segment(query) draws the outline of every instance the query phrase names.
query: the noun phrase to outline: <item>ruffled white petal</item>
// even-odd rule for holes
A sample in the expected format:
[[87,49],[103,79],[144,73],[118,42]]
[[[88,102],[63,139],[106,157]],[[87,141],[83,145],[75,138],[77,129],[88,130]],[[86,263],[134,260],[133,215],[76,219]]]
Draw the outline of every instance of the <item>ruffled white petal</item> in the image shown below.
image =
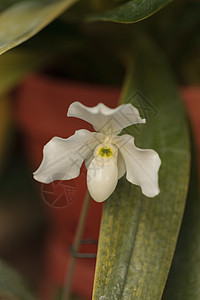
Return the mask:
[[94,157],[88,168],[87,175],[87,184],[89,192],[91,196],[94,200],[98,202],[102,202],[104,201],[112,194],[116,187],[118,180],[118,169],[116,159],[111,159],[107,160],[102,158]]
[[78,176],[80,172],[80,168],[84,160],[88,155],[98,144],[101,139],[101,134],[88,131],[88,130],[83,129],[75,132],[75,134],[70,137],[66,139],[61,138],[57,137],[52,138],[45,146],[43,150],[43,160],[39,168],[34,172],[34,177],[37,181],[45,183],[49,183],[55,180],[67,180],[72,179]]
[[113,109],[108,107],[101,103],[96,106],[92,107],[88,107],[84,105],[79,102],[74,102],[69,107],[67,115],[70,117],[76,117],[84,120],[88,122],[93,126],[96,131],[101,132],[108,135],[120,133],[122,129],[133,124],[145,123],[145,119],[141,118],[137,109],[129,103],[130,104],[125,104]]
[[159,155],[153,150],[147,149],[140,149],[135,146],[133,137],[129,135],[125,135],[121,136],[115,137],[115,143],[119,148],[122,154],[125,161],[127,172],[126,177],[128,181],[132,183],[140,186],[143,194],[149,197],[154,197],[159,194],[160,190],[158,184],[158,173],[161,162]]
[[119,149],[118,152],[118,156],[117,160],[118,170],[118,179],[120,179],[126,172],[126,167],[124,159]]

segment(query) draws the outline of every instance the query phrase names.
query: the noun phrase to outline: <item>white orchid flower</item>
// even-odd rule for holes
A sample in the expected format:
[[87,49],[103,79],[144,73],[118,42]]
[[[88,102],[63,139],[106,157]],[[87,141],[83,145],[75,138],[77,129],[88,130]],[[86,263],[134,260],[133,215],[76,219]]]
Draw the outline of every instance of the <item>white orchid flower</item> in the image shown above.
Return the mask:
[[87,184],[90,195],[95,201],[100,202],[104,201],[112,194],[116,187],[118,180],[126,173],[127,180],[133,184],[140,186],[143,194],[149,197],[154,197],[159,194],[158,177],[158,172],[161,162],[160,158],[154,150],[137,148],[134,143],[134,138],[130,135],[126,134],[118,136],[122,129],[133,124],[144,123],[147,121],[141,118],[137,109],[130,104],[125,104],[113,109],[108,107],[101,103],[94,107],[87,107],[79,102],[75,102],[70,105],[67,116],[80,118],[90,123],[97,132],[91,132],[85,129],[77,130],[74,135],[66,139],[55,137],[50,140],[44,147],[43,154],[43,160],[40,166],[34,174],[34,178],[38,181],[44,183],[49,183],[55,180],[69,180],[77,177],[80,173],[80,169],[84,161],[87,169]]

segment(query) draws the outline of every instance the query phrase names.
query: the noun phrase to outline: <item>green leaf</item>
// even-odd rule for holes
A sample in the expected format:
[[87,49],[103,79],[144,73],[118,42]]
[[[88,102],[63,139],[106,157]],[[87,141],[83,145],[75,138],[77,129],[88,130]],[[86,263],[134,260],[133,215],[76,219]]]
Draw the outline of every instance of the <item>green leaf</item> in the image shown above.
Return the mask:
[[180,300],[200,300],[200,233],[200,203],[199,199],[197,163],[195,150],[193,144],[192,160],[192,164],[190,184],[187,202],[185,212],[177,246],[172,266],[164,293],[163,298],[161,299]]
[[140,21],[150,16],[172,1],[173,0],[129,0],[129,1],[121,5],[120,5],[113,9],[105,12],[104,13],[92,14],[87,17],[87,20],[94,21],[107,21],[125,23],[132,23]]
[[[36,70],[40,70],[50,63],[52,64],[56,58],[64,54],[73,53],[75,49],[79,49],[82,45],[82,41],[77,37],[70,34],[64,36],[63,31],[59,28],[61,27],[53,26],[53,30],[49,30],[50,26],[44,30],[39,34],[35,37],[30,40],[26,43],[26,47],[23,45],[4,54],[0,56],[0,98],[10,91],[14,87],[28,74]],[[56,38],[56,45],[52,44],[52,40]]]
[[0,265],[0,299],[9,300],[32,300],[36,299],[35,297],[31,295],[31,294],[27,288],[22,278],[13,270],[4,263],[1,260]]
[[147,121],[146,125],[131,126],[126,131],[130,134],[135,136],[136,145],[141,148],[148,148],[156,150],[160,155],[162,162],[159,177],[161,193],[155,198],[148,198],[142,195],[140,188],[129,183],[125,178],[121,179],[115,192],[105,203],[101,226],[97,261],[93,296],[94,300],[115,300],[120,299],[127,300],[131,299],[138,300],[157,300],[161,299],[174,252],[184,209],[188,186],[190,167],[189,143],[187,123],[171,72],[160,50],[146,41],[137,41],[138,49],[138,54],[135,58],[134,68],[130,66],[130,72],[124,87],[123,102],[130,102],[138,108]]
[[31,1],[22,1],[18,3],[11,6],[0,14],[0,54],[20,44],[28,39],[34,35],[47,25],[62,13],[69,7],[78,0],[51,0]]

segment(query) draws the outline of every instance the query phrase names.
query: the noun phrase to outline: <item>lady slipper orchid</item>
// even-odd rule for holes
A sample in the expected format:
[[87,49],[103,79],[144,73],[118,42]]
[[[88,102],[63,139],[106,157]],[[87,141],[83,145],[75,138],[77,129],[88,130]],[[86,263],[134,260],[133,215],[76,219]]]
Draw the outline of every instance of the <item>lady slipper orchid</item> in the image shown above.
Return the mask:
[[40,166],[34,174],[34,178],[38,181],[44,183],[49,183],[55,180],[69,180],[77,177],[80,173],[80,167],[84,161],[87,169],[87,185],[91,196],[95,201],[100,202],[104,201],[112,194],[116,187],[118,180],[126,173],[127,180],[133,184],[140,186],[143,194],[149,197],[154,197],[159,194],[158,177],[158,172],[161,162],[160,158],[154,150],[137,148],[134,143],[134,139],[131,135],[125,134],[121,136],[118,135],[123,128],[134,124],[143,123],[147,121],[141,118],[137,109],[130,104],[125,104],[113,109],[108,107],[101,103],[94,107],[87,107],[79,102],[75,102],[70,105],[67,116],[80,118],[90,123],[97,132],[91,132],[85,129],[77,130],[74,135],[66,139],[55,137],[50,140],[44,147],[43,154],[43,160]]

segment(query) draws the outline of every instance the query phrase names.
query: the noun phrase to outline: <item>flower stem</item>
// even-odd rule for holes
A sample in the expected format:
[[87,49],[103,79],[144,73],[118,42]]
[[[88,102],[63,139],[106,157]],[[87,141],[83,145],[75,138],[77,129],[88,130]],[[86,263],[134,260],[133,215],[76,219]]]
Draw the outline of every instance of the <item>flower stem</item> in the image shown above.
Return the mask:
[[[87,193],[85,198],[81,213],[78,225],[76,231],[74,240],[73,244],[73,248],[74,252],[77,252],[79,249],[81,239],[83,232],[86,219],[90,203],[91,198],[89,194],[90,193]],[[67,273],[63,288],[63,292],[61,300],[70,300],[70,294],[71,286],[73,278],[74,271],[76,262],[76,257],[73,257],[73,255],[70,259]]]

